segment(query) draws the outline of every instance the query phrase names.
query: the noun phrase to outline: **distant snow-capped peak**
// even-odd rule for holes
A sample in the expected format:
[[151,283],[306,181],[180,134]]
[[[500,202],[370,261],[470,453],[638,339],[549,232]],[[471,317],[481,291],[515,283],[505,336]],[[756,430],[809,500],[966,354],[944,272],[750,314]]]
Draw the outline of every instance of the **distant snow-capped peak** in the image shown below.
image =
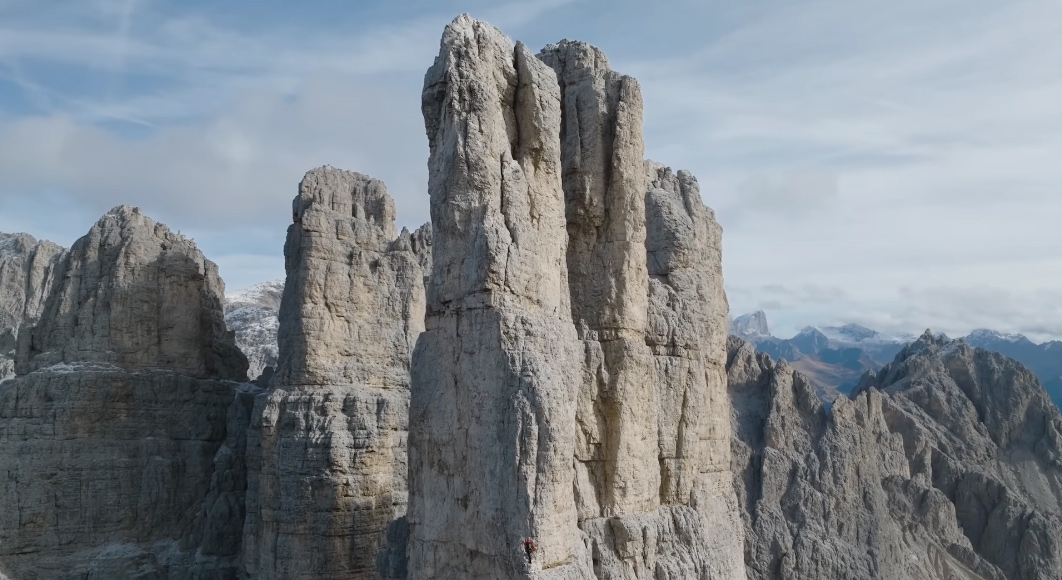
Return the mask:
[[245,306],[256,306],[279,310],[280,299],[283,293],[284,279],[277,279],[254,284],[248,287],[229,292],[225,296],[226,310],[231,310]]
[[846,346],[850,345],[881,344],[904,344],[917,339],[914,335],[902,333],[889,333],[877,331],[858,324],[851,323],[840,326],[834,326],[814,327],[833,343]]
[[770,337],[769,329],[764,311],[760,310],[755,312],[742,315],[732,320],[729,324],[729,333],[747,340],[752,340]]
[[965,337],[967,342],[973,342],[977,343],[984,342],[1006,342],[1015,343],[1028,340],[1024,335],[1018,334],[1007,334],[988,329],[975,329]]

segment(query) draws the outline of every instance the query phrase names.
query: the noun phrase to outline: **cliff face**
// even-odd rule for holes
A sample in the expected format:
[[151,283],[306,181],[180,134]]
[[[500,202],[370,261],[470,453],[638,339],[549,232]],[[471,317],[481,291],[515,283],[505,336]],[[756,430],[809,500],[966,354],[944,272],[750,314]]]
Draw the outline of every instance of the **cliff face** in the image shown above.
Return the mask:
[[[413,356],[410,443],[410,578],[462,576],[503,578],[744,577],[729,470],[729,429],[723,373],[726,305],[719,271],[719,228],[697,195],[695,179],[642,161],[641,100],[636,81],[611,71],[601,51],[583,43],[562,42],[535,56],[488,25],[462,15],[445,29],[440,56],[426,75],[423,108],[431,152],[429,168],[434,247],[426,326]],[[523,555],[522,540],[530,538],[538,545],[529,562]]]
[[[687,557],[697,563],[691,571],[700,577],[721,578],[744,578],[741,527],[730,468],[730,405],[725,374],[728,306],[723,286],[721,247],[722,230],[710,209],[704,206],[696,179],[687,171],[674,172],[663,166],[647,161],[647,192],[645,198],[647,233],[646,245],[649,280],[649,305],[645,342],[653,352],[656,371],[654,403],[657,407],[657,457],[661,476],[660,501],[666,507],[659,517],[665,520],[692,507],[697,514],[689,518],[690,527],[678,526],[671,533],[698,539],[680,547],[668,547],[665,552],[689,550]],[[692,572],[679,568],[688,578]]]
[[249,437],[247,512],[243,559],[247,573],[253,578],[376,578],[377,558],[388,574],[400,574],[402,558],[390,556],[382,549],[389,525],[406,511],[406,440],[409,392],[409,358],[415,339],[423,328],[424,294],[420,259],[431,249],[406,231],[395,235],[393,203],[382,182],[360,174],[324,167],[306,173],[293,204],[293,219],[285,245],[286,281],[280,307],[278,367],[269,391],[257,397]]
[[232,570],[239,545],[230,541],[232,531],[242,526],[240,471],[230,459],[239,452],[239,424],[247,409],[231,379],[243,379],[248,365],[223,325],[221,309],[222,285],[214,264],[206,260],[191,242],[147,218],[137,208],[119,207],[107,214],[58,261],[36,326],[21,328],[16,366],[21,375],[0,385],[0,470],[6,474],[0,501],[0,571],[16,578],[151,577],[187,578]]
[[23,374],[64,362],[93,362],[114,365],[130,370],[162,368],[190,376],[245,380],[247,363],[225,328],[220,299],[224,289],[215,265],[204,258],[191,241],[150,220],[136,208],[122,206],[105,215],[84,237],[77,241],[56,268],[56,284],[44,304],[38,324],[20,336],[16,371]]
[[409,578],[455,577],[524,578],[531,568],[522,557],[521,540],[534,536],[539,543],[540,568],[579,569],[576,510],[572,500],[575,386],[577,342],[571,316],[565,260],[564,202],[560,187],[559,130],[559,93],[551,70],[521,45],[516,47],[496,29],[463,16],[444,31],[442,52],[426,75],[423,108],[430,146],[429,187],[433,233],[433,268],[427,292],[426,328],[413,355],[410,442]]
[[61,247],[47,241],[38,241],[28,234],[10,234],[0,233],[0,381],[14,376],[14,363],[19,329],[24,325],[31,325],[38,320],[49,288],[52,283],[56,265],[63,251]]
[[827,412],[817,400],[807,379],[784,364],[776,364],[739,339],[730,338],[728,363],[729,387],[734,407],[733,470],[746,529],[746,561],[752,578],[1058,578],[1062,553],[1058,542],[1062,464],[1058,463],[1061,418],[1034,377],[1014,361],[961,343],[940,340],[927,333],[877,374],[866,377],[851,399],[841,396]]

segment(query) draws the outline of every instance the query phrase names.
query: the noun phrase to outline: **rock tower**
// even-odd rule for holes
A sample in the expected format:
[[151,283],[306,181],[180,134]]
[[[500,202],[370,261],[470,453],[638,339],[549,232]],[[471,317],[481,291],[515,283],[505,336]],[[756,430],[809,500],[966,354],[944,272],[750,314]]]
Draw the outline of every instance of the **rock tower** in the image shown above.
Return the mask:
[[[526,578],[744,577],[739,522],[729,466],[729,413],[725,381],[726,302],[720,273],[719,226],[701,201],[694,177],[645,161],[641,133],[642,101],[636,80],[611,71],[603,52],[587,44],[565,41],[534,54],[489,25],[463,15],[446,28],[437,60],[426,76],[422,107],[430,146],[429,187],[434,238],[433,269],[427,291],[426,329],[413,356],[410,432],[409,578],[467,577]],[[521,546],[526,538],[538,544],[529,563]]]
[[306,173],[293,204],[293,218],[285,246],[286,281],[280,309],[278,366],[269,390],[257,398],[248,440],[248,487],[243,559],[248,576],[261,579],[377,579],[377,561],[400,572],[401,556],[393,565],[384,545],[388,530],[406,510],[406,440],[409,393],[409,359],[413,344],[423,328],[424,299],[423,278],[418,255],[431,249],[406,230],[396,235],[394,204],[381,181],[353,172],[324,167]]

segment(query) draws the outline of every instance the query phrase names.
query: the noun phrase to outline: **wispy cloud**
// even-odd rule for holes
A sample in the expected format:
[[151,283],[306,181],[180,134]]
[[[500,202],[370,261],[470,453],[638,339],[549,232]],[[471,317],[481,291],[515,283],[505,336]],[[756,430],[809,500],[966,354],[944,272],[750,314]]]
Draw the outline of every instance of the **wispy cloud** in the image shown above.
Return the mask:
[[[1039,322],[1054,305],[1043,296],[1062,286],[1062,239],[1053,216],[1062,215],[1062,102],[1062,5],[1038,0],[1011,2],[897,2],[873,5],[825,0],[775,7],[756,14],[684,55],[618,64],[638,75],[646,95],[647,149],[652,157],[692,169],[701,179],[706,202],[715,206],[726,231],[724,246],[725,272],[735,314],[769,305],[788,332],[809,323],[863,321],[907,332],[930,326],[956,332],[971,326],[990,326],[1034,333],[1057,327]],[[761,289],[772,281],[795,287],[810,283],[842,287],[850,298],[823,308],[808,297],[783,299]],[[795,175],[836,175],[836,189]],[[947,291],[928,292],[930,287],[956,292],[949,307],[932,306],[946,300]]]
[[[441,31],[455,14],[426,11],[412,18],[367,24],[353,30],[322,25],[312,31],[279,18],[254,29],[234,28],[200,10],[177,11],[174,4],[123,1],[70,4],[54,17],[0,5],[0,80],[20,90],[31,108],[17,109],[0,97],[0,230],[27,230],[69,243],[101,213],[120,203],[138,204],[158,218],[197,236],[206,253],[222,265],[224,275],[237,285],[282,275],[282,246],[288,202],[304,172],[325,163],[366,172],[385,180],[398,204],[403,225],[415,226],[427,220],[426,167],[427,150],[420,113],[420,87],[423,73],[436,55]],[[486,18],[521,27],[568,2],[548,0],[484,6]],[[56,221],[46,224],[44,205],[63,198],[65,235],[57,235]],[[252,238],[263,259],[249,261],[238,239]],[[68,78],[53,78],[52,70],[76,72]]]
[[[872,4],[836,0],[742,3],[661,0],[654,7],[672,18],[647,21],[643,3],[555,0],[498,4],[469,0],[462,7],[520,39],[552,41],[564,36],[592,40],[605,49],[617,69],[638,77],[644,94],[647,157],[694,171],[724,227],[724,268],[735,314],[766,306],[782,332],[811,323],[851,321],[914,333],[930,325],[953,334],[970,325],[1050,335],[1062,276],[1062,240],[1056,222],[1062,211],[1062,5],[1053,0],[903,0]],[[113,204],[134,203],[198,238],[234,286],[280,275],[286,204],[304,171],[325,163],[370,173],[387,181],[405,226],[427,220],[425,144],[419,101],[423,73],[435,56],[442,27],[456,15],[437,3],[352,3],[342,11],[310,2],[297,9],[256,3],[11,0],[0,3],[0,230],[56,231],[69,221],[67,242]],[[46,207],[64,206],[54,219]]]

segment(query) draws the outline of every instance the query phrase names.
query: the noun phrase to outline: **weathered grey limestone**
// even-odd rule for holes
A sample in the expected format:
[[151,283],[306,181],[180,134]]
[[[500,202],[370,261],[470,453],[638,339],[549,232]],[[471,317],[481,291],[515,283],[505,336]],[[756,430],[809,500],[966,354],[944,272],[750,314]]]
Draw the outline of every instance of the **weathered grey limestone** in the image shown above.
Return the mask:
[[[409,358],[415,339],[423,328],[424,294],[419,254],[431,249],[404,229],[396,238],[393,203],[382,182],[357,173],[324,167],[306,173],[293,206],[294,224],[289,227],[285,251],[287,277],[280,310],[279,363],[270,391],[257,396],[248,443],[248,486],[243,558],[246,572],[251,578],[322,579],[374,578],[389,525],[406,511],[406,438],[409,392]],[[402,565],[400,557],[382,567],[392,576]]]
[[58,261],[37,325],[21,329],[16,367],[25,374],[0,385],[0,467],[4,489],[0,496],[0,571],[15,578],[226,578],[235,572],[234,557],[239,547],[223,539],[240,533],[241,515],[221,510],[202,513],[218,457],[228,436],[238,440],[228,417],[238,385],[228,379],[244,377],[247,365],[224,326],[221,310],[222,285],[216,269],[190,242],[144,216],[138,209],[122,206],[108,213]]
[[[440,56],[426,75],[423,108],[430,148],[429,179],[433,238],[433,269],[428,289],[426,327],[413,356],[410,426],[409,578],[543,578],[580,577],[588,562],[575,560],[582,548],[572,496],[574,421],[576,335],[572,326],[565,263],[566,240],[559,143],[560,97],[554,74],[522,45],[515,45],[495,28],[462,15],[445,29]],[[533,565],[525,561],[520,541],[533,536],[539,545]]]
[[646,161],[647,191],[645,196],[647,265],[650,278],[646,343],[652,349],[657,367],[658,455],[661,482],[660,503],[669,506],[692,506],[699,519],[692,524],[701,527],[699,541],[689,543],[690,560],[701,561],[710,578],[744,578],[741,524],[730,468],[730,403],[725,374],[728,306],[723,284],[721,251],[723,233],[711,210],[703,205],[697,180],[687,171],[672,172],[668,167]]
[[[662,165],[644,161],[641,129],[642,101],[636,80],[611,71],[604,53],[585,43],[566,41],[544,48],[539,57],[555,68],[562,91],[562,154],[569,239],[568,266],[574,317],[584,345],[583,377],[577,419],[577,497],[581,523],[598,552],[609,553],[600,546],[614,546],[617,562],[597,565],[598,576],[744,578],[739,527],[729,465],[729,410],[724,371],[727,304],[721,274],[721,231],[710,210],[703,205],[695,178],[686,171],[675,174]],[[626,536],[659,538],[633,549],[615,539]],[[608,526],[594,520],[603,516],[612,517]]]
[[[726,314],[719,260],[719,227],[701,201],[692,176],[642,162],[641,98],[635,80],[611,72],[601,51],[582,43],[562,42],[534,56],[491,26],[462,15],[444,31],[440,55],[426,76],[423,108],[431,152],[429,167],[434,244],[426,326],[413,357],[410,437],[409,577],[574,578],[744,578],[737,509],[729,469],[729,421],[723,372]],[[539,546],[529,565],[520,548],[523,538],[533,538]],[[647,238],[646,204],[653,206],[652,236]],[[647,250],[657,262],[648,267]]]
[[927,333],[878,374],[868,376],[852,398],[840,397],[829,411],[824,410],[806,379],[783,363],[777,364],[736,338],[730,338],[728,370],[734,409],[734,474],[747,532],[746,557],[750,578],[794,579],[889,578],[1027,579],[1059,577],[1059,444],[1061,418],[1031,374],[1012,360],[956,342],[944,342]]
[[577,450],[580,518],[585,519],[611,513],[647,512],[659,506],[660,473],[656,449],[657,406],[645,403],[655,398],[656,380],[653,357],[645,341],[648,288],[645,240],[645,204],[646,182],[641,134],[642,100],[636,80],[612,71],[602,51],[585,43],[565,41],[545,48],[538,57],[554,68],[562,91],[561,152],[569,244],[567,254],[573,319],[580,332],[584,352],[583,381],[579,398]]
[[12,234],[0,233],[0,381],[14,376],[14,363],[19,327],[33,324],[38,320],[48,289],[52,282],[55,266],[64,250],[60,246],[44,240],[38,241],[28,234],[20,233]]

